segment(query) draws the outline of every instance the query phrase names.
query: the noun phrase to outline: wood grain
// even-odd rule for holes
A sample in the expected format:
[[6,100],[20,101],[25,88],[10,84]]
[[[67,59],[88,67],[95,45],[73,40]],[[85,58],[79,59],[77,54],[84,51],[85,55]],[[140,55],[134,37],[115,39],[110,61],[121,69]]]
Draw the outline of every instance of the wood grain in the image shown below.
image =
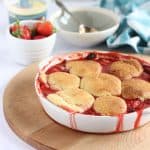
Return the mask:
[[[150,123],[140,128],[135,130],[117,134],[99,135],[101,134],[91,134],[74,131],[58,124],[52,120],[47,115],[44,111],[39,102],[34,89],[34,78],[37,71],[37,65],[33,64],[22,71],[13,78],[8,85],[5,91],[4,96],[4,111],[5,117],[8,123],[12,129],[18,136],[31,145],[37,149],[42,150],[142,150],[150,150]],[[148,61],[150,59],[147,57]]]

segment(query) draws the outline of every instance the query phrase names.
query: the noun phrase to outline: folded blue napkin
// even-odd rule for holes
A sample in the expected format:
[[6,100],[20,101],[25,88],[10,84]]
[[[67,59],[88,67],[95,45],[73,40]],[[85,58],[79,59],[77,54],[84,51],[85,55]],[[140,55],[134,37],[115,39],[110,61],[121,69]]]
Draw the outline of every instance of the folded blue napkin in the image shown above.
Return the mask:
[[108,38],[106,42],[108,47],[111,48],[116,48],[120,46],[127,45],[131,46],[134,50],[138,53],[150,54],[150,2],[145,3],[142,8],[140,5],[149,0],[101,0],[100,2],[100,6],[103,7],[111,9],[116,12],[120,14],[122,19],[121,18],[121,22],[119,28],[116,33]]

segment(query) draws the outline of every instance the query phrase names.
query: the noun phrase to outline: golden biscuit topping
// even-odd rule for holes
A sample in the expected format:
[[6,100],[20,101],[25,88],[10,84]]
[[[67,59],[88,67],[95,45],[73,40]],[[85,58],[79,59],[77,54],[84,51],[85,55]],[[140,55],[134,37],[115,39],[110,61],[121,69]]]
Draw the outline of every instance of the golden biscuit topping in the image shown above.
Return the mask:
[[98,62],[90,60],[86,60],[82,61],[83,60],[79,61],[70,61],[66,63],[66,66],[68,70],[69,68],[69,72],[78,76],[83,77],[87,77],[87,76],[89,77],[98,76],[101,71],[102,67],[101,66]]
[[126,80],[122,82],[122,96],[127,99],[136,99],[138,98],[142,100],[149,99],[150,97],[150,83],[146,81],[139,79],[128,79],[130,80]]
[[75,75],[64,72],[53,72],[55,73],[50,73],[52,74],[48,75],[47,79],[48,77],[48,82],[51,87],[51,88],[60,90],[74,88],[78,88],[80,83],[80,78],[79,78],[76,76]]
[[59,106],[63,106],[75,112],[83,112],[88,109],[92,106],[94,101],[94,97],[87,92],[81,89],[76,88],[74,89],[68,89],[61,91],[60,91],[55,94],[49,94],[47,97],[51,102]]
[[111,73],[123,80],[126,79],[131,79],[133,77],[138,77],[143,71],[142,65],[136,60],[134,59],[130,59],[128,60],[124,60],[113,62],[111,66],[110,67],[110,73]]
[[127,107],[126,103],[122,98],[115,96],[100,96],[102,97],[98,97],[95,101],[93,107],[96,112],[101,114],[102,115],[116,115],[124,113],[127,111]]
[[112,75],[104,73],[100,73],[98,77],[86,77],[82,78],[81,82],[81,86],[80,87],[85,90],[89,92],[91,94],[95,96],[106,95],[110,95],[108,94],[115,95],[120,95],[121,93],[121,83],[120,79],[119,79],[116,77]]

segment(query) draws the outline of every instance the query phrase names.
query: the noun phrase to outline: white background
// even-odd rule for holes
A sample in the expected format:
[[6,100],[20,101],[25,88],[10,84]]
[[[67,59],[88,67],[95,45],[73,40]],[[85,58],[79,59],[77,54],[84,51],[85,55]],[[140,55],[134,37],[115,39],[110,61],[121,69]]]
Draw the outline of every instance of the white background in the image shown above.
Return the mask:
[[[2,105],[3,100],[3,98],[2,100],[4,90],[7,84],[12,77],[18,72],[26,66],[23,66],[16,64],[14,60],[13,61],[9,52],[10,50],[13,51],[13,50],[10,46],[9,48],[9,43],[7,42],[7,38],[5,34],[8,24],[8,16],[7,11],[2,2],[1,0],[0,2],[0,150],[31,150],[35,149],[25,143],[14,134],[7,124],[7,122],[5,120],[3,113],[3,103]],[[68,51],[77,50],[81,49],[81,48],[70,45],[64,41],[59,37],[57,37],[57,40],[52,54],[61,53]],[[84,0],[77,1],[79,0],[74,0],[73,2],[70,0],[67,1],[69,2],[66,1],[67,6],[74,6],[74,7],[83,5],[90,6],[94,5],[98,2],[95,0],[93,0],[91,3],[91,0],[83,1]],[[57,8],[53,2],[50,6],[50,8],[49,15],[50,15],[59,8]],[[94,48],[98,48],[97,47],[100,49],[105,49],[107,48],[103,45],[100,45]]]

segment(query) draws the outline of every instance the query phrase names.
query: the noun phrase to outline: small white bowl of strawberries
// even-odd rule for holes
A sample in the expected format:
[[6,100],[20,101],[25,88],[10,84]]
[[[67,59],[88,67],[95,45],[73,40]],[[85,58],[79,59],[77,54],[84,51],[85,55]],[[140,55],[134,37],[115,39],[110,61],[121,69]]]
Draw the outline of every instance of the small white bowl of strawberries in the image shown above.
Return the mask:
[[48,57],[52,50],[56,40],[56,31],[54,27],[50,21],[42,20],[30,20],[18,21],[17,19],[17,21],[9,26],[9,31],[8,33],[10,46],[12,55],[16,61],[17,62],[21,64],[26,65],[36,62],[38,62]]

